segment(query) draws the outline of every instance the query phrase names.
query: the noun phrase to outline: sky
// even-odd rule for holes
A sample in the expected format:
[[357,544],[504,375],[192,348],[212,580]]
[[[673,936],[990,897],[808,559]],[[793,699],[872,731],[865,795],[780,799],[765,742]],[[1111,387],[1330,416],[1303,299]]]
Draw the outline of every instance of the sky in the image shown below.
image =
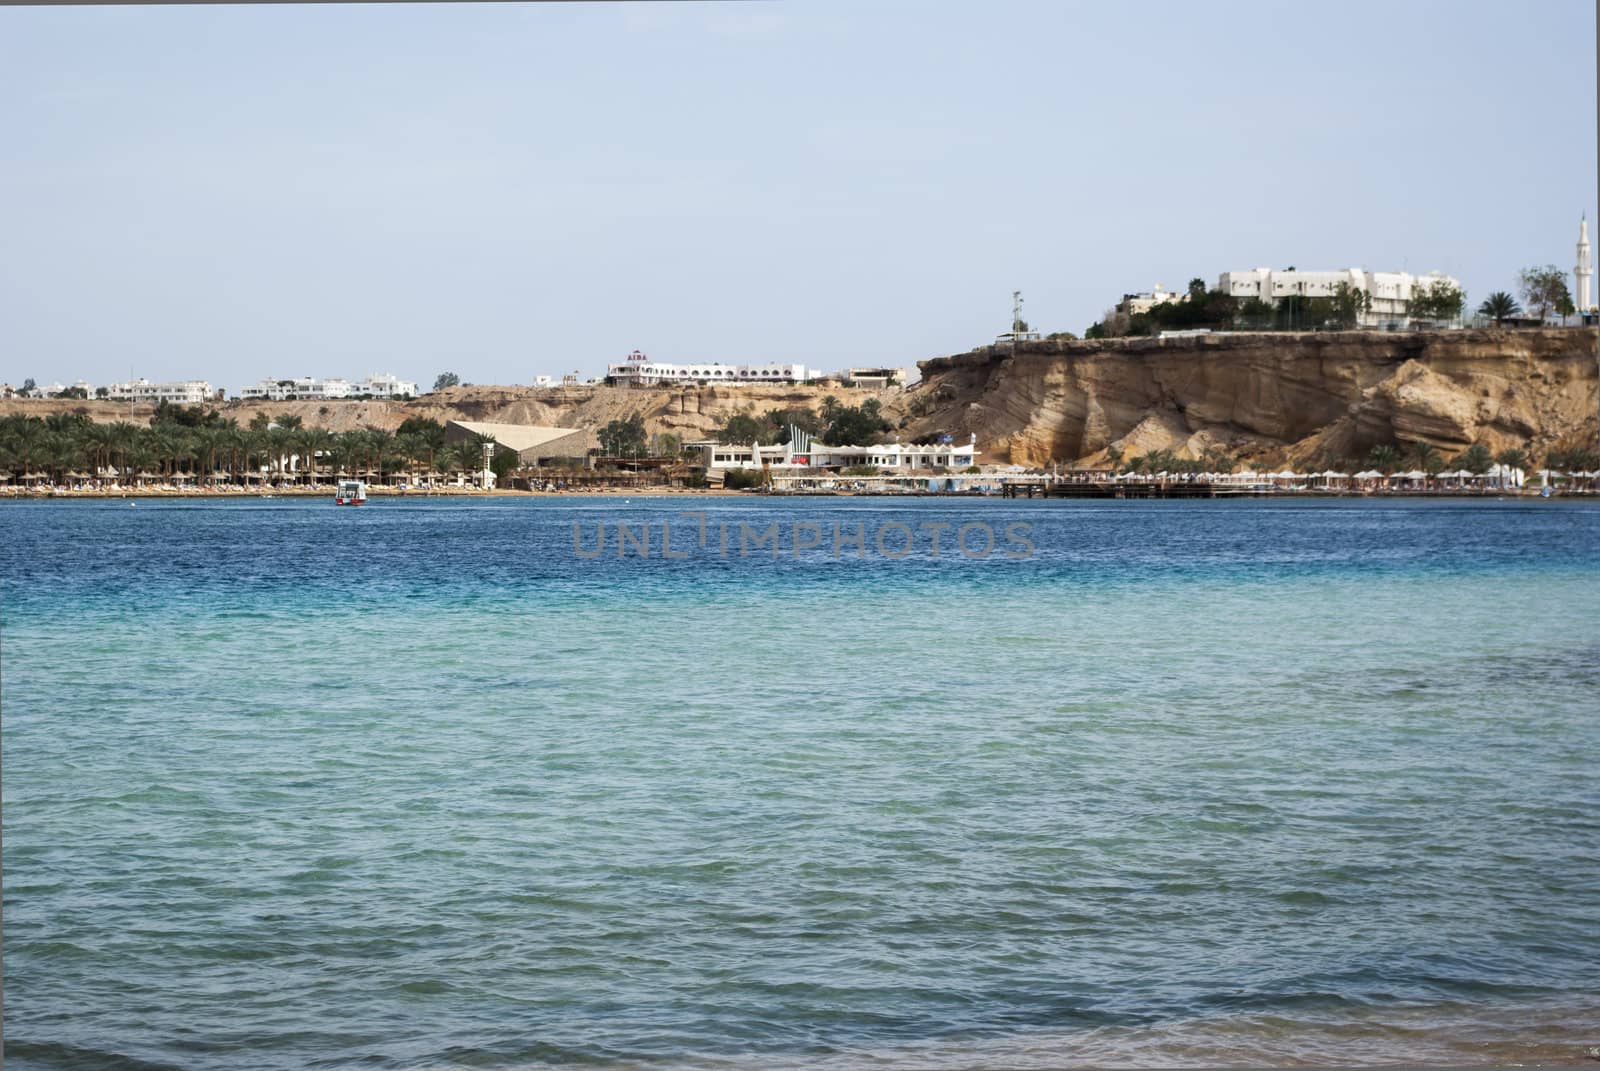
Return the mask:
[[1217,4],[1048,0],[753,0],[749,2],[0,8],[0,382],[204,378],[231,391],[263,377],[395,374],[428,385],[446,369],[473,383],[530,383],[536,375],[597,374],[635,348],[660,361],[787,361],[819,368],[904,364],[981,345],[1009,327],[1012,290],[1035,329],[1081,333],[1123,294],[1257,266],[1449,272],[1463,282],[1471,306],[1533,264],[1572,269],[1580,213],[1596,220],[1596,10],[1590,1],[1285,3],[1262,11]]

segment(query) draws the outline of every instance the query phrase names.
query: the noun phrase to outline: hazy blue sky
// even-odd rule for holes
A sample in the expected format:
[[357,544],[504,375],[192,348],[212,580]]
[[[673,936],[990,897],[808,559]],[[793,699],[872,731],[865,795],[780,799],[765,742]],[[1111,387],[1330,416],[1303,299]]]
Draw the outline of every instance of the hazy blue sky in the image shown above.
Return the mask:
[[1006,328],[1013,288],[1037,328],[1080,332],[1124,292],[1252,266],[1443,270],[1462,278],[1472,305],[1536,262],[1572,268],[1579,212],[1596,210],[1595,24],[1592,2],[1238,4],[776,0],[751,3],[0,9],[0,381],[204,377],[231,389],[265,375],[395,373],[426,382],[448,368],[470,381],[509,383],[576,369],[592,374],[636,346],[660,360],[792,360],[820,366],[909,362],[982,343]]

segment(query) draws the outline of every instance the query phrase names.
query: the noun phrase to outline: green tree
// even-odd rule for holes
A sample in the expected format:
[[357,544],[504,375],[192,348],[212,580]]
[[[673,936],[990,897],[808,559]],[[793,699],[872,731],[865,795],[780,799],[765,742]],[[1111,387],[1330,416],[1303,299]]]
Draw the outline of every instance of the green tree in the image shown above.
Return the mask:
[[1478,315],[1493,319],[1497,325],[1503,324],[1506,319],[1516,316],[1521,312],[1521,306],[1509,293],[1498,291],[1490,294],[1478,308]]
[[395,431],[396,437],[408,435],[417,435],[426,436],[436,434],[443,435],[446,429],[444,425],[438,421],[422,416],[410,416]]
[[788,426],[793,425],[812,435],[819,435],[824,427],[824,423],[812,409],[800,406],[769,410],[764,417],[776,434],[775,442],[788,442]]
[[1496,455],[1495,460],[1499,465],[1509,469],[1525,469],[1529,461],[1527,452],[1519,448],[1509,448]]
[[647,454],[647,439],[644,420],[640,412],[636,411],[625,420],[612,420],[601,429],[598,434],[602,454],[614,457]]
[[1422,439],[1412,443],[1409,451],[1410,457],[1416,468],[1431,476],[1436,474],[1444,468],[1444,461],[1437,447]]
[[436,392],[452,387],[459,386],[461,382],[459,375],[453,372],[442,372],[436,378],[432,389]]
[[1479,475],[1487,473],[1493,464],[1493,458],[1488,448],[1480,444],[1474,443],[1463,451],[1454,459],[1454,463],[1457,467]]
[[1387,444],[1374,445],[1369,452],[1367,461],[1370,466],[1386,475],[1393,474],[1399,467],[1401,456],[1399,452],[1393,445]]
[[732,444],[749,444],[753,443],[765,445],[776,441],[772,427],[768,421],[749,412],[739,412],[730,416],[724,425],[715,431],[714,436],[718,442]]
[[1570,305],[1571,299],[1567,285],[1565,272],[1553,265],[1524,269],[1519,275],[1519,284],[1524,305],[1542,320],[1546,319],[1551,311],[1559,311],[1564,299]]
[[891,426],[881,415],[881,405],[876,398],[869,398],[857,407],[840,406],[835,408],[822,437],[823,441],[831,445],[868,445],[876,443],[884,432],[891,430]]
[[[330,454],[336,442],[335,436],[325,428],[312,427],[299,429],[297,435],[297,452],[303,457],[310,484],[315,487],[317,480],[317,468],[319,461],[319,454],[324,455]],[[323,457],[321,461],[325,463],[330,459]]]
[[418,440],[425,448],[425,457],[428,473],[437,471],[437,456],[446,446],[446,429],[443,424],[435,420],[419,416],[414,416],[406,419],[395,432],[396,438],[407,437]]
[[1370,311],[1372,302],[1370,292],[1364,288],[1351,286],[1348,282],[1340,282],[1335,286],[1332,299],[1333,307],[1332,320],[1340,326],[1348,329],[1358,326],[1362,316]]
[[1458,319],[1465,304],[1465,295],[1460,289],[1447,282],[1437,281],[1430,284],[1417,284],[1406,309],[1410,319],[1438,322]]

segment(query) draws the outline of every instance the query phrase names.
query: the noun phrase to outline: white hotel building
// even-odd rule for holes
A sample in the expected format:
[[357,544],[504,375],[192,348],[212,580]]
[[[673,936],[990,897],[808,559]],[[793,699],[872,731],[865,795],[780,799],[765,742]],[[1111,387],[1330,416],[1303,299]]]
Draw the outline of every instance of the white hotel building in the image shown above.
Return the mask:
[[341,378],[298,377],[287,379],[265,379],[239,389],[239,399],[248,401],[319,400],[341,399],[368,396],[380,400],[391,400],[417,397],[418,389],[416,382],[403,381],[390,374],[375,374],[354,382]]
[[192,405],[221,401],[220,392],[207,381],[196,380],[153,383],[141,378],[135,381],[109,384],[106,388],[105,398],[116,401],[146,402],[153,404],[165,403]]
[[785,384],[797,383],[819,377],[823,374],[798,363],[737,364],[706,363],[702,364],[676,364],[651,361],[636,349],[621,363],[608,365],[607,378],[621,386],[648,386],[662,384],[708,383]]
[[1408,322],[1408,304],[1415,293],[1443,283],[1460,290],[1459,280],[1436,271],[1424,276],[1414,276],[1405,272],[1370,272],[1357,268],[1329,271],[1272,270],[1266,267],[1247,271],[1224,272],[1219,276],[1218,289],[1241,301],[1253,298],[1275,305],[1293,296],[1332,298],[1341,284],[1371,294],[1371,308],[1359,317],[1360,326],[1405,326]]

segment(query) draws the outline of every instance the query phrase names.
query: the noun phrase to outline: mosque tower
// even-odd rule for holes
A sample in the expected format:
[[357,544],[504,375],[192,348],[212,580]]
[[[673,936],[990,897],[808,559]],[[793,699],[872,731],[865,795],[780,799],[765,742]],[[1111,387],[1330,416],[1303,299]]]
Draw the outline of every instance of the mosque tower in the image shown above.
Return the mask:
[[1591,296],[1591,280],[1593,273],[1585,214],[1580,223],[1580,235],[1577,247],[1577,262],[1574,272],[1576,283],[1575,305],[1580,313],[1587,313],[1594,307]]

